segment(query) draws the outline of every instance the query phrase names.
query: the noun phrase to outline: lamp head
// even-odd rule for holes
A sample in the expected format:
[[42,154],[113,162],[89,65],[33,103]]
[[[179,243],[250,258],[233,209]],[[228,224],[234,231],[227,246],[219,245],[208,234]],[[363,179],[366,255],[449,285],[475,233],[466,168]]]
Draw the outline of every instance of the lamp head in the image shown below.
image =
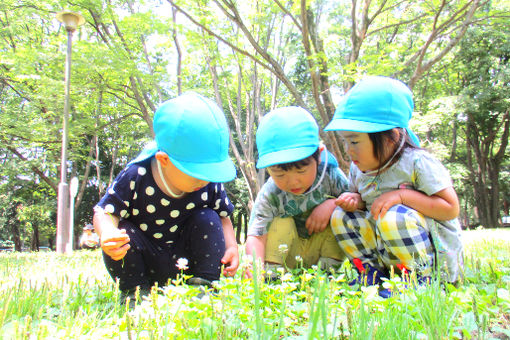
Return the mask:
[[62,11],[57,13],[56,18],[62,23],[63,23],[67,31],[69,31],[74,32],[77,28],[78,27],[85,23],[85,19],[78,13],[73,12],[69,11]]

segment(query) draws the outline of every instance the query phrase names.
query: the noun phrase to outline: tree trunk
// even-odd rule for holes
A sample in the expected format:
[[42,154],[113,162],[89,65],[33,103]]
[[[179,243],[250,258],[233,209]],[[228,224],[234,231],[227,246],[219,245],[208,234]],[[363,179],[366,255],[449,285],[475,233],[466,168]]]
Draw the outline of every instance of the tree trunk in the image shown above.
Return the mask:
[[37,224],[32,224],[33,231],[32,235],[31,244],[31,250],[34,251],[39,251],[40,242],[39,239],[39,228]]

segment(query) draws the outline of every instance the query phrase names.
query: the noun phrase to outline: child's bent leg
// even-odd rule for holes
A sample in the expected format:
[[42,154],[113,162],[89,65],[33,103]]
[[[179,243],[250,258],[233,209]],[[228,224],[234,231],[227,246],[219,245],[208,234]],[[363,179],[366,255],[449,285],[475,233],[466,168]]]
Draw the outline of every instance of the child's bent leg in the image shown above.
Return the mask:
[[290,268],[294,268],[296,264],[296,260],[295,257],[300,253],[300,249],[296,249],[298,246],[296,241],[298,238],[295,223],[293,218],[275,218],[268,229],[265,251],[265,263],[272,263],[280,265],[284,264]]
[[170,267],[168,254],[156,245],[152,244],[142,231],[131,222],[124,220],[119,223],[119,229],[125,229],[130,238],[131,249],[129,249],[124,258],[116,262],[103,252],[103,257],[105,265],[111,277],[115,280],[119,279],[119,289],[122,291],[129,291],[138,286],[142,288],[150,288],[155,282],[159,282],[161,285],[165,284],[168,277],[173,274],[169,273]]
[[184,242],[184,251],[187,255],[190,264],[188,273],[196,277],[212,281],[219,279],[221,271],[221,260],[225,253],[225,242],[221,220],[218,214],[213,209],[205,208],[197,211],[186,220],[182,235]]
[[378,268],[379,264],[376,237],[371,220],[367,216],[368,212],[363,212],[359,211],[353,212],[346,212],[340,208],[336,208],[331,217],[331,229],[340,247],[348,258],[353,259],[360,259],[363,264],[367,263]]
[[389,209],[383,218],[376,221],[377,232],[381,239],[385,249],[382,260],[387,267],[401,264],[410,270],[417,270],[420,275],[426,276],[430,276],[431,272],[434,255],[433,247],[428,232],[426,220],[423,215],[413,209],[403,205],[396,205]]
[[341,263],[345,260],[346,256],[342,249],[340,247],[333,233],[329,223],[325,230],[317,235],[321,235],[320,239],[319,250],[319,259],[322,264],[322,268],[325,269],[341,265]]

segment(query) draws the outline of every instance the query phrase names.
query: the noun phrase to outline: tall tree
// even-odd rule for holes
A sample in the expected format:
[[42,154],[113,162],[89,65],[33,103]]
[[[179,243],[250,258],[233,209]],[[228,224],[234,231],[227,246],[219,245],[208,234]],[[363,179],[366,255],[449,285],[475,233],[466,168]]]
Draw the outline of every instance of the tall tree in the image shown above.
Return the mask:
[[463,98],[463,111],[465,119],[464,131],[466,136],[467,164],[470,174],[469,179],[474,189],[475,201],[481,224],[490,227],[498,225],[503,196],[500,192],[500,184],[502,165],[509,155],[508,148],[510,129],[510,104],[508,100],[510,96],[510,43],[508,39],[510,32],[510,26],[488,27],[484,30],[472,29],[463,43],[457,56],[461,64],[461,82]]

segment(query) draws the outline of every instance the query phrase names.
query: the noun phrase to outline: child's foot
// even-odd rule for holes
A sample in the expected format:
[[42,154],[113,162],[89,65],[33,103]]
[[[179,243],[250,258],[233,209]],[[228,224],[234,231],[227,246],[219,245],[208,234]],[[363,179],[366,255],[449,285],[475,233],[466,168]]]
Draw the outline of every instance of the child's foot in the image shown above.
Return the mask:
[[342,264],[344,262],[333,258],[325,257],[320,257],[318,263],[320,263],[320,266],[321,270],[326,271],[331,269],[332,270],[339,268]]
[[364,264],[361,263],[361,260],[356,258],[352,260],[354,264],[359,273],[358,277],[350,282],[349,285],[352,286],[356,285],[365,286],[377,285],[382,282],[381,278],[387,276],[387,274],[384,270],[374,267],[368,263]]
[[281,264],[273,263],[266,263],[264,266],[264,279],[266,283],[276,281],[280,279],[281,274],[283,274],[284,270],[283,266]]
[[216,295],[217,291],[212,282],[212,281],[198,277],[191,277],[185,282],[189,285],[198,287],[199,291],[201,291],[197,294],[196,298],[200,299],[205,296],[208,292],[213,292],[211,293]]
[[127,301],[128,297],[129,299],[129,308],[132,309],[136,306],[136,304],[141,302],[143,297],[145,296],[149,296],[151,293],[151,287],[143,285],[144,286],[138,286],[134,288],[127,290],[121,292],[120,297],[120,303],[121,305],[125,305]]
[[[415,280],[412,276],[406,273],[402,273],[404,282],[401,287],[404,289],[416,289],[419,287],[424,287],[430,285],[433,279],[429,276],[425,276],[417,275]],[[399,289],[394,290],[390,288],[382,288],[379,292],[379,296],[386,299],[400,293]]]

